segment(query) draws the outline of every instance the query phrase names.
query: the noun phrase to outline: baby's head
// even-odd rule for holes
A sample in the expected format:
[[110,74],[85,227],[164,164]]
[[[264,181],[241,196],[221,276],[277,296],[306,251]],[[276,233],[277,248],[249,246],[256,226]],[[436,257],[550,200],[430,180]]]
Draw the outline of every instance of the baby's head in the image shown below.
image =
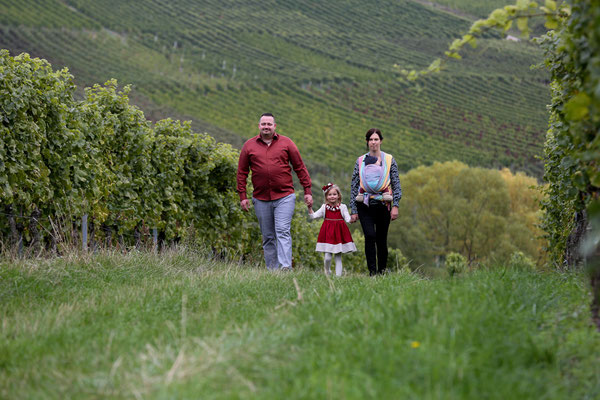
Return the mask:
[[370,155],[366,155],[364,159],[364,162],[365,166],[372,164],[376,164],[378,162],[378,158]]
[[341,204],[342,198],[342,196],[339,188],[337,185],[330,183],[326,184],[328,185],[323,186],[323,190],[326,203],[336,205]]

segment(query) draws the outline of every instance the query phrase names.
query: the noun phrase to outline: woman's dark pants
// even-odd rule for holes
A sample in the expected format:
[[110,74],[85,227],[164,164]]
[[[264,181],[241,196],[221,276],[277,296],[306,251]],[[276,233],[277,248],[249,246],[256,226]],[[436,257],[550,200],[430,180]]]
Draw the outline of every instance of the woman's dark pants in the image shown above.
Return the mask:
[[387,238],[388,230],[391,218],[389,209],[385,204],[378,201],[372,201],[368,207],[361,203],[357,203],[357,209],[365,240],[365,254],[370,275],[380,274],[386,271],[387,264],[388,251],[387,244]]

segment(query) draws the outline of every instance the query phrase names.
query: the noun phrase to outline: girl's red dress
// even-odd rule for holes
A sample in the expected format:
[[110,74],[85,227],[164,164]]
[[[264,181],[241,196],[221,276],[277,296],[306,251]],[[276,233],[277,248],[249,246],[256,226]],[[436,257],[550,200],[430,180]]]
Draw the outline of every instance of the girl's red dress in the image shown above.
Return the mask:
[[356,251],[356,247],[354,243],[350,232],[342,215],[340,208],[333,210],[326,206],[324,220],[317,239],[316,251],[332,253],[346,253]]

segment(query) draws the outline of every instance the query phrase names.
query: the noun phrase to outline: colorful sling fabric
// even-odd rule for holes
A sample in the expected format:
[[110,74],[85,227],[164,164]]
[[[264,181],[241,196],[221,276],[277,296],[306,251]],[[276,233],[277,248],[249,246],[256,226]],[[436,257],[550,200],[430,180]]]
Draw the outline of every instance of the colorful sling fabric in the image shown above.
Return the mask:
[[382,165],[380,166],[375,164],[365,165],[364,159],[367,154],[359,157],[358,161],[359,165],[360,185],[362,194],[364,195],[363,202],[367,205],[370,198],[382,201],[384,193],[389,192],[391,185],[390,172],[392,161],[392,156],[383,152],[381,152]]

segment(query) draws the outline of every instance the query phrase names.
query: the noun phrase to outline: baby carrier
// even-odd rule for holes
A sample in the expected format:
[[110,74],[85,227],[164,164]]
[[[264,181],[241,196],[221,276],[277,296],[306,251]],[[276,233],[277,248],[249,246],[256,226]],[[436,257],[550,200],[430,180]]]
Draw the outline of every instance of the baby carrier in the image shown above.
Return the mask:
[[366,154],[358,158],[360,181],[360,188],[359,193],[356,198],[356,201],[361,202],[368,206],[370,199],[378,200],[387,203],[391,203],[393,199],[391,187],[390,172],[392,160],[392,156],[382,152],[382,160],[381,165],[377,165],[377,158]]

